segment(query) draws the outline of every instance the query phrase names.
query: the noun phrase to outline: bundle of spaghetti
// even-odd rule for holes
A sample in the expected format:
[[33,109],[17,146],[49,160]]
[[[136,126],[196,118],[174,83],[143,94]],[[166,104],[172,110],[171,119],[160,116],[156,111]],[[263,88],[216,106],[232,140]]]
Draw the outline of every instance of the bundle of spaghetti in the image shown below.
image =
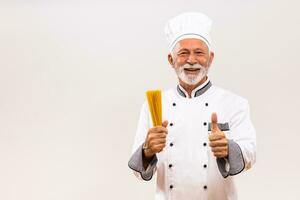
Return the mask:
[[159,90],[150,90],[152,91],[147,91],[146,93],[148,104],[152,119],[153,126],[161,126],[162,124],[162,106],[161,95],[161,91]]

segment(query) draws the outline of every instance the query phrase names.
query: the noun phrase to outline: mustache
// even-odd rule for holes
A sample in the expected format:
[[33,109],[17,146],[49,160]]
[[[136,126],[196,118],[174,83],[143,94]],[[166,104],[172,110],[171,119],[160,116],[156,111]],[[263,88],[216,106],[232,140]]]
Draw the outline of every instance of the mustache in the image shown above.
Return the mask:
[[185,64],[179,67],[182,67],[180,68],[194,69],[201,69],[205,68],[205,66],[201,66],[203,65],[196,63],[198,64],[191,64],[187,63]]

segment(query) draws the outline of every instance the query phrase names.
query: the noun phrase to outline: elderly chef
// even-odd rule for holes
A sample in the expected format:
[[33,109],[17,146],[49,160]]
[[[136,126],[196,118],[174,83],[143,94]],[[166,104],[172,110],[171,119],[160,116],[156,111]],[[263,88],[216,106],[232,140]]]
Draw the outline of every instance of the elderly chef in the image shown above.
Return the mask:
[[142,105],[132,155],[128,164],[138,178],[142,180],[149,181],[156,172],[157,178],[157,186],[155,200],[237,200],[237,194],[233,176],[252,167],[255,162],[256,156],[256,133],[250,119],[249,106],[247,100],[226,90],[213,85],[207,75],[215,54],[211,48],[211,42],[210,31],[212,22],[206,15],[199,13],[184,13],[168,21],[165,28],[166,37],[170,47],[170,52],[168,60],[178,77],[179,85],[163,92],[162,97],[163,121],[162,126],[153,127],[147,101]]

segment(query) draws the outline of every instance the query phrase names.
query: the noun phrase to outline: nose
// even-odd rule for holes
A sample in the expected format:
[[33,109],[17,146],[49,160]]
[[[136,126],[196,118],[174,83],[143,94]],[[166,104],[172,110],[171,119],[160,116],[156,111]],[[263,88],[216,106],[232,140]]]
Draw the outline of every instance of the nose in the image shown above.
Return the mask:
[[188,63],[191,65],[193,65],[197,63],[197,61],[194,55],[192,54],[190,54],[187,60],[187,64]]

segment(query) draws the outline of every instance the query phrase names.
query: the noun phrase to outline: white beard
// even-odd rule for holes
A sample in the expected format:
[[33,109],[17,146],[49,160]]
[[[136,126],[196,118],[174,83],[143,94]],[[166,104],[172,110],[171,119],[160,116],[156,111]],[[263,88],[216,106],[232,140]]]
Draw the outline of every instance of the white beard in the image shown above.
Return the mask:
[[[175,67],[175,71],[179,79],[180,79],[184,82],[189,85],[194,85],[198,83],[207,75],[209,66],[206,67],[199,64],[189,65],[191,64],[186,64],[182,66],[179,66]],[[201,70],[196,74],[186,74],[184,70],[184,68],[188,68],[190,69],[197,68]]]

